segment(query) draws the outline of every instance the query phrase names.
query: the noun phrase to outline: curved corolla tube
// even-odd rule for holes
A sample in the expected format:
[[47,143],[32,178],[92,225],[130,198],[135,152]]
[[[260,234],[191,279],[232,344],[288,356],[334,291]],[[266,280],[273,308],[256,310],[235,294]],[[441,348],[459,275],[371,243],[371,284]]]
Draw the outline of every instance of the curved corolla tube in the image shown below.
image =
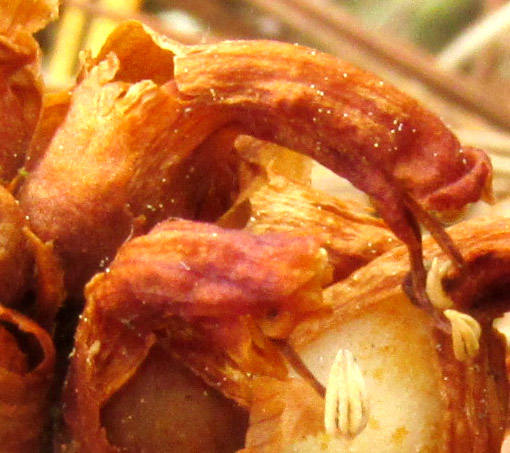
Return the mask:
[[[425,273],[421,258],[421,238],[417,221],[425,218],[425,210],[443,211],[457,209],[484,196],[491,198],[491,167],[487,156],[480,150],[461,146],[456,138],[439,119],[416,101],[374,76],[333,57],[305,47],[266,41],[229,41],[216,44],[176,48],[175,65],[175,79],[180,95],[189,102],[190,109],[216,105],[229,111],[248,133],[307,154],[340,175],[371,196],[381,215],[398,237],[406,243],[410,251],[416,296],[422,304],[428,305],[423,290]],[[460,256],[439,226],[431,231],[453,260],[462,265]],[[426,218],[426,227],[434,223],[431,218]]]

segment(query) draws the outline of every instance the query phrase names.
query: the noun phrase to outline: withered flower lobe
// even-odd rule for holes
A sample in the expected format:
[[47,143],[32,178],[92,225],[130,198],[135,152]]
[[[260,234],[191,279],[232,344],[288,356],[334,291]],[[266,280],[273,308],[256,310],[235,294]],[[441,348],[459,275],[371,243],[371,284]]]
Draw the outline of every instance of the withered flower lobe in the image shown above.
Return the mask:
[[33,297],[34,301],[30,306],[30,314],[40,325],[48,330],[52,329],[56,314],[65,297],[63,286],[63,272],[53,250],[51,243],[43,243],[28,227],[28,222],[22,212],[16,200],[8,190],[0,185],[0,304],[6,307],[19,309],[25,297]]
[[[0,306],[0,345],[2,353],[0,360],[0,440],[2,451],[15,453],[36,452],[42,450],[44,431],[49,427],[49,394],[53,379],[55,356],[54,346],[49,334],[31,320],[13,310]],[[19,336],[25,336],[24,340],[18,341]]]
[[[214,202],[222,211],[235,181],[227,174],[230,166],[235,164],[235,156],[230,153],[235,134],[213,134],[223,115],[211,115],[210,108],[187,114],[176,99],[172,83],[160,87],[148,79],[132,84],[115,78],[122,64],[112,53],[107,58],[89,69],[73,92],[67,110],[65,97],[47,106],[53,110],[42,118],[48,122],[41,126],[34,142],[34,154],[28,168],[29,174],[19,194],[22,209],[29,218],[32,230],[44,241],[52,241],[66,271],[66,285],[71,295],[80,297],[84,283],[113,258],[117,249],[127,237],[147,231],[156,221],[173,216],[192,218],[203,214],[203,218],[214,217]],[[58,128],[53,123],[62,117],[64,121]],[[220,194],[215,193],[212,187],[225,188]],[[188,159],[191,150],[196,150],[195,156]],[[48,148],[42,152],[45,143],[49,143]]]
[[65,394],[65,417],[75,442],[85,452],[93,444],[96,451],[113,451],[100,420],[100,410],[118,389],[123,387],[144,361],[152,347],[157,343],[171,351],[187,367],[225,395],[246,407],[252,399],[251,377],[258,374],[280,379],[285,378],[287,371],[281,357],[268,338],[286,338],[295,325],[304,318],[328,310],[322,303],[321,290],[329,277],[326,259],[317,240],[309,237],[294,237],[276,234],[256,235],[245,231],[227,230],[208,224],[176,220],[161,223],[148,234],[131,240],[122,246],[107,272],[96,275],[86,288],[86,306],[76,334],[76,351],[71,360],[71,367]]
[[26,293],[30,284],[32,267],[32,255],[23,231],[27,224],[22,212],[15,199],[6,189],[0,186],[0,298],[0,304],[11,307],[16,305]]
[[463,265],[460,255],[439,226],[425,211],[457,209],[486,195],[490,199],[491,167],[487,156],[480,150],[461,147],[457,139],[438,118],[414,100],[373,76],[333,57],[308,48],[281,43],[264,41],[229,41],[215,44],[189,47],[175,46],[175,78],[180,95],[196,108],[212,105],[221,107],[232,113],[248,134],[274,142],[309,155],[371,196],[382,217],[399,238],[407,244],[412,258],[413,282],[417,300],[430,309],[424,290],[425,273],[421,259],[421,239],[417,221],[423,222],[457,264]]
[[[377,218],[373,210],[351,200],[344,201],[311,187],[308,181],[296,180],[285,167],[281,168],[275,163],[274,167],[269,163],[262,165],[249,156],[245,156],[246,142],[241,147],[236,142],[236,147],[240,150],[243,160],[248,159],[258,172],[241,191],[234,205],[218,222],[222,225],[248,229],[257,234],[264,234],[269,232],[296,235],[311,235],[319,239],[328,253],[329,261],[334,270],[333,281],[339,281],[357,269],[391,248],[401,244],[381,219]],[[290,153],[276,147],[256,141],[263,152],[267,148],[282,155],[282,159]],[[251,143],[249,148],[254,148],[256,144]],[[299,179],[305,176],[299,173]]]
[[0,144],[0,181],[5,183],[11,180],[22,165],[38,120],[41,107],[43,86],[41,71],[41,52],[38,44],[32,35],[56,17],[58,10],[58,2],[54,0],[1,0],[0,5],[0,133],[2,137]]

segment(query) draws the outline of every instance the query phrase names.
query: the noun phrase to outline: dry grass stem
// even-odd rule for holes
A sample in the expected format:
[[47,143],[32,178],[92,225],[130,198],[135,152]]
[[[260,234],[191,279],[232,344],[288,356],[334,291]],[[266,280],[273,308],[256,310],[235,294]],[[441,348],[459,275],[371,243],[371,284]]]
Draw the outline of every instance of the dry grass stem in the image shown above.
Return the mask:
[[437,63],[442,67],[449,70],[455,69],[467,60],[480,52],[480,50],[492,42],[504,31],[510,28],[510,2],[487,16],[482,20],[470,27],[456,39],[447,46],[437,57]]
[[[436,63],[434,57],[411,44],[400,39],[365,29],[356,18],[346,12],[338,3],[331,0],[249,0],[249,3],[277,18],[292,28],[311,37],[331,52],[347,57],[337,51],[338,47],[345,49],[347,44],[351,44],[352,52],[365,53],[365,61],[369,60],[369,70],[379,72],[375,67],[389,66],[407,76],[419,81],[442,97],[495,124],[506,129],[510,129],[510,109],[502,105],[499,96],[487,92],[487,87],[471,79],[445,69]],[[352,60],[353,56],[348,57]]]

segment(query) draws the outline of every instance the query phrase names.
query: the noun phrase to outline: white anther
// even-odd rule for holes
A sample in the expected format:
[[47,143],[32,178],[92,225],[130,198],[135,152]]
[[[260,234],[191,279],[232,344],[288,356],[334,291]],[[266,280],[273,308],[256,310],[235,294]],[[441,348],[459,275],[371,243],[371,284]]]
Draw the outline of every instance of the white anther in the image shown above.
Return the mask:
[[356,436],[367,426],[369,409],[366,388],[364,378],[358,365],[352,353],[348,350],[339,349],[331,369],[326,390],[325,401],[325,429],[328,434],[336,435],[339,434],[351,437]]

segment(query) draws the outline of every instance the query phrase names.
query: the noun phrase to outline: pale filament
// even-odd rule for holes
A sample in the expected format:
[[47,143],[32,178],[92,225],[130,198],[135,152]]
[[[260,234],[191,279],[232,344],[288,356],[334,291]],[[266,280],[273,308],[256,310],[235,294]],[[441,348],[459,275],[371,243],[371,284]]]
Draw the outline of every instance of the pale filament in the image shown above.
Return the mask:
[[434,257],[430,268],[427,274],[426,285],[426,292],[430,301],[434,307],[444,310],[453,307],[453,302],[450,296],[446,292],[443,287],[442,281],[451,266],[450,261],[441,261],[436,257]]

